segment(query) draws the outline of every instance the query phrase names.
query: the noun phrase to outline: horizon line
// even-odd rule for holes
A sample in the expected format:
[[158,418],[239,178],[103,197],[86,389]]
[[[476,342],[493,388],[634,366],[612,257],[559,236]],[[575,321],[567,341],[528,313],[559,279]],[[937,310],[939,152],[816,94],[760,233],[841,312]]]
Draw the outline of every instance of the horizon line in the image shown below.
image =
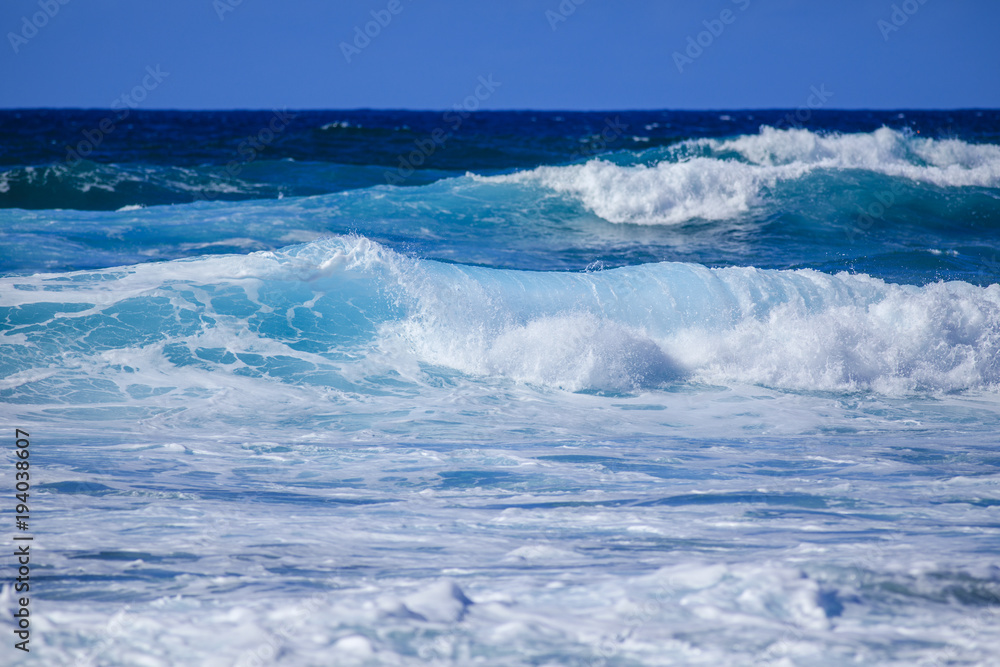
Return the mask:
[[[644,108],[604,108],[582,109],[538,108],[523,107],[504,109],[483,109],[465,112],[471,114],[510,113],[625,113],[648,112],[690,112],[694,113],[792,111],[807,107],[753,107],[679,108],[654,107]],[[437,113],[448,113],[455,108],[358,107],[241,107],[195,108],[173,107],[155,107],[151,108],[129,108],[128,112],[268,112],[279,111],[316,112],[360,112],[364,111],[385,112]],[[1000,107],[826,107],[809,109],[812,113],[823,112],[902,112],[906,111],[919,112],[1000,111]],[[124,109],[108,107],[43,106],[39,107],[0,107],[0,112],[23,111],[102,111],[119,112]]]

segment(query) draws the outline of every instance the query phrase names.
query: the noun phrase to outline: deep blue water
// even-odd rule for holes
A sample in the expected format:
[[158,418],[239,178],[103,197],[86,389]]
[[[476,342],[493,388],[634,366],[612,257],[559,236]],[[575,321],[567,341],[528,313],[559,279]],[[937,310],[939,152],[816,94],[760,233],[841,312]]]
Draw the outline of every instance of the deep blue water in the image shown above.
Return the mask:
[[37,664],[122,664],[843,665],[990,664],[1000,652],[1000,516],[1000,285],[1000,111],[757,111],[576,113],[531,111],[482,113],[381,111],[143,112],[0,110],[0,406],[6,425],[31,431],[37,570]]

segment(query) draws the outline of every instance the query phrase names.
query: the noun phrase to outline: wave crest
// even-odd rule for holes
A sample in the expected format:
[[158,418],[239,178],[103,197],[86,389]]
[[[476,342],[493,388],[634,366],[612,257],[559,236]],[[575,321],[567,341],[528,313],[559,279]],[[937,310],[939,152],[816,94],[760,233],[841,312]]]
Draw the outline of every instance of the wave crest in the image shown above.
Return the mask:
[[[869,276],[744,268],[711,269],[695,264],[661,263],[590,273],[532,272],[478,268],[407,258],[362,237],[339,237],[279,251],[142,265],[113,270],[2,279],[0,366],[5,376],[26,378],[17,391],[39,382],[48,386],[72,377],[81,382],[103,377],[126,393],[138,376],[119,370],[126,365],[155,377],[154,386],[192,364],[208,372],[323,385],[364,393],[380,377],[406,377],[417,383],[431,381],[445,370],[572,390],[634,391],[687,380],[729,385],[762,385],[791,390],[872,391],[888,394],[996,389],[1000,384],[1000,284],[983,288],[957,281],[919,287],[889,284]],[[40,381],[22,375],[34,367],[50,373]]]
[[943,187],[1000,187],[1000,146],[970,144],[956,139],[926,139],[884,127],[871,133],[845,134],[822,134],[803,129],[776,129],[764,126],[758,134],[725,139],[688,140],[664,149],[655,149],[635,157],[624,153],[615,159],[597,158],[582,164],[549,166],[493,177],[476,177],[481,181],[534,185],[572,198],[603,219],[617,223],[673,225],[695,219],[722,220],[744,215],[763,202],[765,190],[784,182],[799,180],[817,172],[857,170]]

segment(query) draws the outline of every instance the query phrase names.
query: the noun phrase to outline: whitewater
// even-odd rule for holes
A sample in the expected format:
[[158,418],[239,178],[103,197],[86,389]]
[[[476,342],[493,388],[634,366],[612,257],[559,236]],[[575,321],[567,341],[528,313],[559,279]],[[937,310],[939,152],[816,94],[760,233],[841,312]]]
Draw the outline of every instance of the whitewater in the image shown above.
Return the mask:
[[[811,127],[774,127],[764,112],[623,112],[616,121],[629,129],[609,144],[598,141],[608,114],[513,112],[474,114],[460,136],[403,185],[384,176],[437,119],[417,112],[301,112],[279,141],[234,180],[223,173],[234,142],[267,119],[267,114],[136,114],[138,141],[113,136],[90,161],[69,165],[59,153],[93,112],[1,112],[0,187],[0,413],[11,437],[0,465],[15,469],[14,428],[29,431],[32,443],[32,650],[23,665],[107,665],[990,665],[1000,653],[1000,455],[1000,115],[996,112],[818,112]],[[2,632],[11,638],[18,595],[8,581],[0,590]],[[43,124],[51,142],[26,141],[18,129]]]

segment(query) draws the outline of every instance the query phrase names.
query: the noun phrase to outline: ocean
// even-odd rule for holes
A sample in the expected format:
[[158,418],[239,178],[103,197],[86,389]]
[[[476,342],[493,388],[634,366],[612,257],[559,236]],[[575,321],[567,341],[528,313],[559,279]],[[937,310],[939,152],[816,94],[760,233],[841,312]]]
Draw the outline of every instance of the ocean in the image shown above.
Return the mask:
[[[1,603],[4,664],[169,666],[174,665],[617,665],[995,665],[1000,646],[1000,111],[773,110],[693,112],[142,111],[0,110],[0,406],[7,545],[30,544],[30,591],[15,590],[18,555],[6,547]],[[16,510],[15,478],[31,493]]]

